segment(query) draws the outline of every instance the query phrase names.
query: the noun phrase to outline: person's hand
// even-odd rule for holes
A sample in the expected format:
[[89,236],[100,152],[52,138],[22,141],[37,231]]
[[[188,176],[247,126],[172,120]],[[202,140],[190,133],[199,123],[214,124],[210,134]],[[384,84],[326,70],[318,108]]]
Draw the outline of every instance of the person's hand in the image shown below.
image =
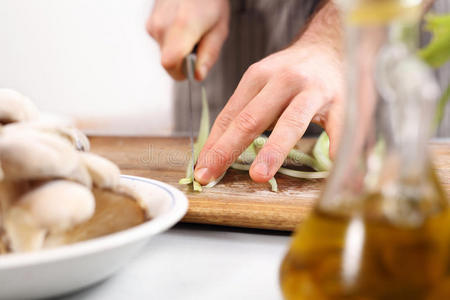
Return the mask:
[[181,80],[185,78],[182,68],[182,64],[184,57],[190,53],[196,44],[198,44],[197,55],[197,61],[195,69],[195,75],[198,80],[203,80],[212,66],[216,61],[218,57],[222,46],[228,34],[228,29],[230,9],[228,0],[156,0],[150,17],[147,22],[147,29],[149,33],[158,43],[161,49],[161,64],[174,79]]
[[272,178],[283,162],[288,153],[303,135],[308,125],[312,121],[324,127],[330,138],[330,150],[332,157],[335,151],[342,120],[343,81],[341,52],[325,43],[301,40],[284,50],[274,54],[253,65],[247,70],[234,93],[216,120],[206,143],[199,157],[194,176],[201,184],[205,184],[219,177],[254,139],[275,122],[275,126],[267,142],[258,154],[250,169],[250,175],[255,182],[265,182]]

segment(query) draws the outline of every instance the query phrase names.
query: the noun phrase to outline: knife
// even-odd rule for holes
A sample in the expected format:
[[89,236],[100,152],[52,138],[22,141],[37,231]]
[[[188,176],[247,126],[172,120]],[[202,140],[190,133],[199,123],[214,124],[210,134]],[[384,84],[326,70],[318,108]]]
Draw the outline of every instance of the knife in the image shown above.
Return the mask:
[[195,46],[192,52],[186,56],[184,64],[185,64],[185,73],[188,79],[189,98],[189,121],[191,153],[192,159],[192,178],[194,175],[195,156],[194,149],[194,139],[193,116],[193,98],[194,80],[195,82],[194,73],[197,56],[196,53],[196,48]]

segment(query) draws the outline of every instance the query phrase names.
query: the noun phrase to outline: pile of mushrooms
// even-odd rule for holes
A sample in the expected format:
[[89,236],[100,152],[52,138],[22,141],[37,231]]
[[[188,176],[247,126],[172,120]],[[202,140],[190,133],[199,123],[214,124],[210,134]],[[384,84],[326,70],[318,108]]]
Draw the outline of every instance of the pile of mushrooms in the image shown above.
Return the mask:
[[65,232],[88,220],[94,215],[96,202],[93,190],[97,188],[122,193],[123,191],[119,183],[120,170],[115,164],[104,158],[88,152],[90,147],[87,137],[76,128],[43,119],[38,110],[28,98],[12,90],[0,89],[0,254],[7,252],[27,252],[49,247],[48,242],[54,236]]

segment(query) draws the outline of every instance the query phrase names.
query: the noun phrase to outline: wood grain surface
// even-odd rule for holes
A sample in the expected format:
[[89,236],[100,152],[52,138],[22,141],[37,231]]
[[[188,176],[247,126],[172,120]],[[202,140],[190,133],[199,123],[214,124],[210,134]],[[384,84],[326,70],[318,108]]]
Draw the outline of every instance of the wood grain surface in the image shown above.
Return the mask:
[[[140,176],[159,180],[175,186],[187,195],[189,199],[189,209],[183,221],[187,222],[279,230],[292,230],[302,221],[312,208],[325,182],[324,180],[305,180],[293,178],[281,174],[276,175],[279,189],[278,193],[271,192],[268,184],[253,183],[250,179],[247,172],[234,170],[229,170],[221,182],[213,188],[207,189],[200,193],[192,191],[190,187],[178,184],[178,180],[184,176],[185,170],[190,154],[188,140],[183,138],[154,138],[132,137],[91,137],[92,151],[101,155],[113,161],[119,165],[123,174]],[[448,192],[450,188],[450,143],[444,142],[433,142],[430,146],[434,156],[434,160],[441,181]],[[303,139],[299,145],[300,149],[307,151],[315,141],[308,139]]]

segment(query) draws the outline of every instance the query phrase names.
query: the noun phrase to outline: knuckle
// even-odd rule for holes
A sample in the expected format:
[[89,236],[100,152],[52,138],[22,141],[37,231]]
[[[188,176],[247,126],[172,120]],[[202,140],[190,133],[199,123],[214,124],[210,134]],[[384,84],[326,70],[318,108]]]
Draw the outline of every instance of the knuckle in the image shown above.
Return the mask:
[[308,127],[308,123],[300,113],[297,113],[293,112],[295,113],[290,113],[284,116],[280,119],[281,125],[284,127],[299,129],[304,129],[307,125]]
[[215,122],[215,126],[217,126],[221,131],[225,131],[234,119],[230,114],[222,112],[217,118]]
[[308,78],[303,72],[292,67],[287,67],[281,71],[279,77],[280,81],[282,81],[284,85],[289,85],[287,86],[296,85],[304,86],[308,83]]
[[177,73],[181,72],[181,64],[183,59],[183,55],[179,49],[173,49],[172,47],[171,51],[173,52],[168,53],[163,50],[163,52],[161,58],[161,65],[168,71],[173,72],[177,72]]
[[164,28],[164,24],[160,18],[156,16],[152,16],[148,21],[146,25],[146,29],[149,34],[154,38],[158,38],[162,33],[163,35]]
[[221,166],[227,164],[229,160],[229,155],[223,150],[219,148],[215,147],[213,147],[208,151],[208,155],[206,156],[207,164],[208,165],[219,165]]
[[246,73],[245,75],[253,77],[263,77],[268,74],[269,70],[270,71],[266,64],[262,63],[254,63],[256,64],[252,64],[245,73]]
[[185,28],[189,23],[189,14],[183,10],[179,10],[175,18],[174,24],[179,27],[181,28]]
[[164,68],[165,69],[168,71],[172,71],[174,67],[175,64],[174,63],[171,59],[168,59],[164,56],[162,56],[161,60],[161,64]]
[[261,159],[264,160],[267,164],[272,165],[282,165],[286,156],[287,156],[287,151],[284,150],[279,144],[273,143],[267,143],[264,147],[262,152]]
[[242,111],[238,116],[236,120],[236,125],[238,129],[242,132],[246,134],[251,134],[253,135],[258,129],[258,123],[256,119],[254,118],[252,114],[246,111]]

